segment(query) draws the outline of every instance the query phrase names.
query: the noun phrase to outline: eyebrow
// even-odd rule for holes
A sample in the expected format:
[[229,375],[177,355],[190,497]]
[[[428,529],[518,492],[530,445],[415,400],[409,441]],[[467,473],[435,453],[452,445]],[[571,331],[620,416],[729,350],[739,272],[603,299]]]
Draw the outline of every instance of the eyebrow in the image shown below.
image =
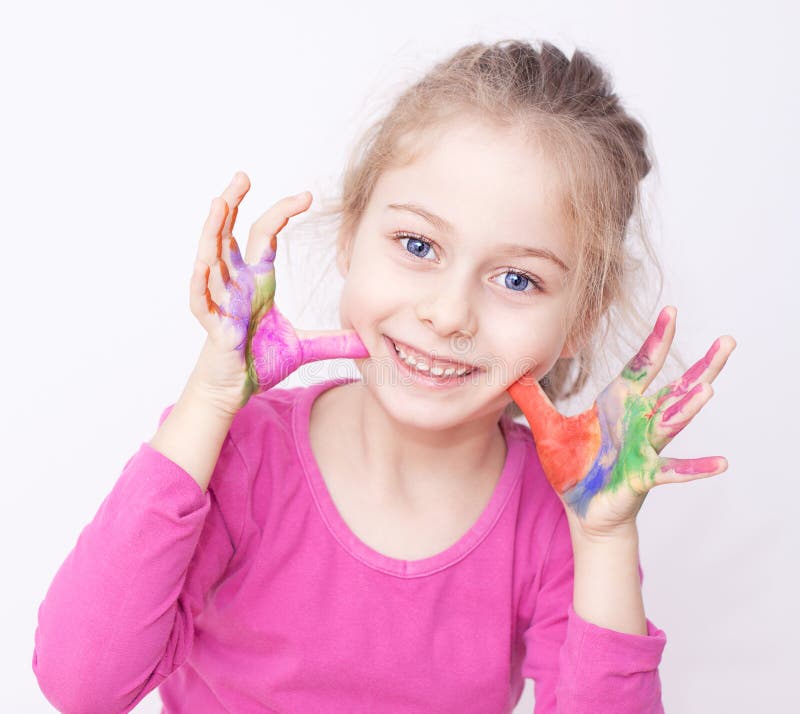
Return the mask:
[[[554,253],[548,249],[516,244],[505,243],[496,247],[505,255],[513,256],[545,258],[555,263],[565,272],[569,272],[569,267]],[[418,204],[410,203],[396,203],[388,204],[386,208],[414,213],[426,220],[440,232],[451,235],[455,233],[454,226],[448,221]]]

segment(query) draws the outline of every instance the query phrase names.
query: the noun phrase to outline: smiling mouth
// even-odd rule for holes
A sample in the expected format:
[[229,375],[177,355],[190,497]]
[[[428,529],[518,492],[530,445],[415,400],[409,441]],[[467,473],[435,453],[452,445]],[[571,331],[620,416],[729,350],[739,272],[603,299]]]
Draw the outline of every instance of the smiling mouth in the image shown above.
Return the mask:
[[398,345],[393,339],[386,336],[398,358],[407,368],[416,373],[436,380],[445,382],[449,380],[468,376],[480,368],[474,367],[468,367],[462,364],[458,364],[429,358],[414,352],[410,352],[403,346]]

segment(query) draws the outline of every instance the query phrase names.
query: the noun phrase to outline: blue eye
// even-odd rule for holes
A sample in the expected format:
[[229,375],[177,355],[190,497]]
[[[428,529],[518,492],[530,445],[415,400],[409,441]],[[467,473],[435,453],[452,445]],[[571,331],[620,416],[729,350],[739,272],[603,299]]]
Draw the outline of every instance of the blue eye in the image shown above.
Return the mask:
[[[505,284],[511,291],[530,296],[543,292],[543,288],[536,278],[524,271],[509,268],[506,273],[500,273],[511,277],[506,277]],[[434,243],[419,235],[403,232],[399,232],[393,235],[396,241],[408,240],[404,252],[409,253],[413,256],[424,260]],[[530,291],[525,291],[529,282],[534,288]]]
[[[416,236],[408,234],[398,234],[398,240],[408,240],[409,242],[406,246],[406,250],[417,257],[424,257],[429,252],[425,248],[431,248],[431,243],[423,240]],[[414,246],[410,249],[409,251],[409,246]]]
[[[505,281],[506,286],[513,289],[512,283],[518,286],[520,281],[524,281],[525,283],[529,282],[529,278],[526,275],[509,271],[506,275],[511,276],[517,280],[511,280],[507,277]],[[522,285],[522,290],[523,292],[526,285]]]

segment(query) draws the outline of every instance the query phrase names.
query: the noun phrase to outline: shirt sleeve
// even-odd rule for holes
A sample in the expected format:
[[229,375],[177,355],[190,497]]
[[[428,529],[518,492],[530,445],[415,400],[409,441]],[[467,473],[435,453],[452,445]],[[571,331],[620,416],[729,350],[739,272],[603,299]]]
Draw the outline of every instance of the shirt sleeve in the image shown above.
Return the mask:
[[[205,596],[225,570],[235,550],[242,524],[227,522],[214,485],[240,477],[247,469],[228,433],[206,493],[185,470],[145,442],[128,461],[91,522],[83,528],[73,549],[59,568],[39,608],[32,665],[42,692],[58,710],[78,714],[82,712],[127,712],[178,668],[191,653],[195,618],[204,607]],[[169,405],[160,416],[160,425],[174,405]]]
[[[532,620],[523,635],[526,649],[522,667],[523,676],[534,680],[535,714],[596,714],[601,711],[605,714],[664,714],[658,666],[666,643],[666,634],[647,619],[647,635],[635,635],[600,627],[581,618],[573,609],[574,564],[572,546],[566,514],[562,511],[555,528],[544,564]],[[643,582],[643,571],[639,562],[640,583]]]

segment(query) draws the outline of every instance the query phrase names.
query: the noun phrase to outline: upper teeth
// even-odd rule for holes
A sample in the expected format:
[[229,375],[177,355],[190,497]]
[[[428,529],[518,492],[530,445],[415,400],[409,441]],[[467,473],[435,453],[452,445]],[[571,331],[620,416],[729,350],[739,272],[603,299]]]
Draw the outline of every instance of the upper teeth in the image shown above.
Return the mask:
[[465,374],[471,373],[472,370],[467,368],[457,368],[448,367],[443,369],[439,367],[431,367],[424,361],[407,354],[404,350],[395,344],[394,346],[402,361],[418,370],[425,372],[430,371],[431,374],[437,376],[450,376],[454,374],[461,376]]

